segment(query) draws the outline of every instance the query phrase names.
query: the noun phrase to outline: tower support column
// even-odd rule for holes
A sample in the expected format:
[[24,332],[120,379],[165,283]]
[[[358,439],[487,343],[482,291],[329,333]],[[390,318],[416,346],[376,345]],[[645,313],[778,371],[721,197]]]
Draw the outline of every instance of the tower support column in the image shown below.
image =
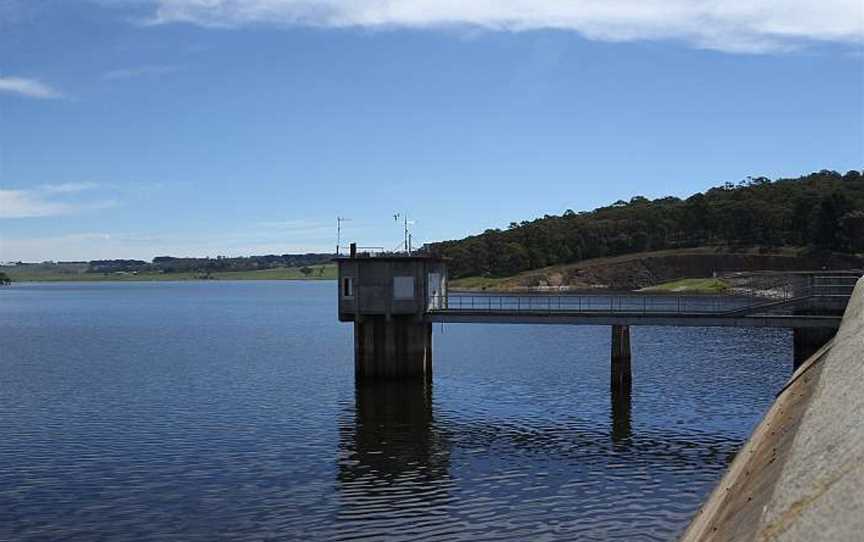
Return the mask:
[[432,324],[418,319],[414,316],[391,316],[389,319],[383,316],[367,316],[354,323],[355,351],[355,375],[357,379],[384,379],[431,378],[432,354]]
[[630,335],[629,326],[623,325],[613,325],[612,330],[611,353],[611,389],[613,393],[629,393],[632,386]]

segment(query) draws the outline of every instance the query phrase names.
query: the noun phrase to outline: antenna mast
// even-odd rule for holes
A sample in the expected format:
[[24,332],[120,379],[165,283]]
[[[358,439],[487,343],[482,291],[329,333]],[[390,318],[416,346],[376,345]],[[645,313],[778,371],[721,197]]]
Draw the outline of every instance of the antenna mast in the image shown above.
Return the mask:
[[404,215],[404,251],[410,255],[409,239],[408,222],[408,216],[406,212]]
[[337,236],[336,255],[338,256],[340,255],[341,239],[341,231],[342,223],[351,220],[351,219],[339,216],[337,216]]
[[410,256],[412,252],[412,236],[408,227],[416,222],[409,220],[407,213],[396,213],[392,215],[397,224],[401,216],[403,219],[403,250]]

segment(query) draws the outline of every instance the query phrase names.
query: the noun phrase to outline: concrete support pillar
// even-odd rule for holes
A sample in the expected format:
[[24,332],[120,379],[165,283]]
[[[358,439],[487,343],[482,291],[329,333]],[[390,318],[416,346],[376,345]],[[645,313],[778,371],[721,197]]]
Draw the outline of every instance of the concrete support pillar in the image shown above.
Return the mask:
[[611,389],[613,393],[630,393],[632,384],[631,367],[631,355],[629,326],[621,325],[612,325],[611,366]]
[[426,347],[424,353],[424,358],[425,362],[424,367],[424,375],[427,381],[431,383],[432,375],[432,335],[433,331],[431,322],[425,326],[426,342]]
[[355,347],[355,375],[357,379],[374,379],[431,378],[432,350],[432,334],[431,323],[419,321],[413,316],[384,318],[376,316],[364,318],[354,323]]
[[793,371],[797,369],[831,339],[836,334],[836,330],[821,328],[795,328],[793,331]]

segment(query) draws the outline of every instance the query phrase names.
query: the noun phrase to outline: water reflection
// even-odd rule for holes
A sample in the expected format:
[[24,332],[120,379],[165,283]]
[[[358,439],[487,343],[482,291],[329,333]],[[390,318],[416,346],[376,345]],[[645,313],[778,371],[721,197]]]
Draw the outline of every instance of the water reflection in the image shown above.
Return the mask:
[[624,443],[630,440],[632,435],[631,418],[632,409],[631,400],[631,390],[619,390],[611,392],[611,437],[613,442],[618,443]]
[[[692,510],[728,462],[738,443],[722,434],[707,432],[697,435],[664,426],[645,425],[637,434],[632,427],[632,397],[630,392],[609,394],[607,422],[581,414],[579,407],[563,415],[530,409],[531,395],[523,398],[524,408],[500,416],[500,409],[476,408],[469,414],[435,406],[431,386],[416,382],[357,383],[354,404],[343,411],[339,445],[338,508],[328,539],[355,539],[360,532],[364,538],[395,540],[431,539],[472,540],[477,538],[524,539],[668,539],[687,522]],[[665,515],[660,522],[654,517],[661,509]],[[616,490],[600,499],[610,485]]]
[[340,457],[338,474],[341,507],[339,515],[343,528],[348,529],[353,520],[362,521],[365,529],[385,535],[394,517],[407,518],[414,513],[427,515],[449,502],[451,444],[447,432],[436,426],[432,398],[432,387],[428,382],[357,382],[353,419],[340,427]]

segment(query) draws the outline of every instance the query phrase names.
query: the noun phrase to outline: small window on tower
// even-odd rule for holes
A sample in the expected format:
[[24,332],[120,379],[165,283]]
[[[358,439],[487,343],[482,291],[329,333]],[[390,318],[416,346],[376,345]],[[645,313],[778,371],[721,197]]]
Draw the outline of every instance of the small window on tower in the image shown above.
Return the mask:
[[413,299],[415,294],[414,289],[415,287],[414,276],[397,276],[393,278],[393,295],[394,299],[401,300]]
[[342,296],[348,298],[353,297],[353,279],[350,277],[344,277],[343,279]]

